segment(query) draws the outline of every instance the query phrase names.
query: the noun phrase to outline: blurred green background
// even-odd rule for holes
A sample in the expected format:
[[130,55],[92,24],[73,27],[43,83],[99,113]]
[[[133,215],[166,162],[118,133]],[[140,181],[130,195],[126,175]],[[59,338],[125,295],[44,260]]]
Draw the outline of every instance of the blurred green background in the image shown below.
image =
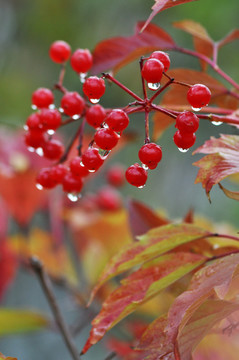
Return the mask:
[[[55,40],[61,39],[70,43],[73,50],[79,47],[93,49],[98,42],[106,38],[131,35],[137,21],[146,19],[150,13],[150,7],[155,3],[151,0],[49,0],[0,0],[0,7],[0,125],[9,127],[14,131],[23,125],[31,110],[30,105],[31,93],[38,87],[51,87],[58,77],[59,67],[51,62],[48,56],[49,45]],[[239,207],[237,202],[226,198],[221,191],[216,188],[212,190],[212,204],[210,204],[200,184],[193,184],[198,170],[191,164],[200,158],[196,155],[192,158],[191,151],[185,154],[180,153],[171,141],[175,129],[169,129],[159,141],[163,148],[163,160],[158,169],[151,172],[146,188],[140,190],[127,185],[122,190],[125,198],[134,197],[155,208],[163,208],[171,218],[180,219],[192,207],[196,212],[219,222],[230,222],[238,226]],[[175,7],[155,16],[153,22],[168,31],[181,46],[191,47],[192,43],[190,36],[172,27],[172,22],[186,19],[191,19],[199,22],[206,27],[210,35],[217,41],[238,25],[239,1],[233,0],[228,2],[212,0],[201,0]],[[25,338],[5,339],[0,341],[0,351],[7,353],[9,348],[13,347],[20,360],[36,360],[44,358],[53,360],[68,359],[68,355],[59,347],[60,353],[52,350],[58,345],[59,338],[50,338],[44,335],[32,335],[31,339],[32,349],[27,349]],[[143,140],[143,116],[131,125],[141,136],[140,143],[132,143],[108,161],[108,166],[117,160],[128,166],[137,161],[137,152]],[[238,41],[226,46],[220,54],[219,65],[238,82],[239,78],[238,63]],[[136,91],[140,91],[140,83],[138,66],[136,61],[118,73],[117,78]],[[209,136],[221,133],[236,133],[236,129],[222,126],[218,127],[203,123],[200,127],[195,148],[203,143]],[[128,96],[118,89],[114,87],[102,101],[103,105],[112,107],[123,106],[129,102]],[[187,67],[199,69],[197,62],[188,57],[173,53],[171,57],[173,67]],[[65,80],[67,88],[79,90],[80,83],[76,75],[71,71],[67,71]],[[102,176],[89,185],[91,190],[96,188],[104,182]],[[32,304],[45,302],[36,295],[31,294]],[[19,301],[23,306],[27,295],[21,295]],[[9,301],[14,303],[14,292],[9,295]],[[236,189],[238,185],[228,184],[229,189]],[[93,353],[85,359],[94,359]],[[16,286],[13,291],[21,291]],[[40,352],[36,356],[35,348]],[[98,352],[95,358],[99,359]],[[44,353],[40,351],[45,347]]]

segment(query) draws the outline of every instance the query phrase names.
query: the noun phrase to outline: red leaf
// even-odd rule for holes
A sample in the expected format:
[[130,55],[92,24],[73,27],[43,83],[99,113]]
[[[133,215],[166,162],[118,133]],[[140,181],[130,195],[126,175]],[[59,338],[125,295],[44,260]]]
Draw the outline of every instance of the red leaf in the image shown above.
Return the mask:
[[212,137],[207,141],[200,147],[194,151],[194,155],[196,153],[210,154],[192,164],[200,168],[196,178],[195,183],[201,182],[203,187],[205,190],[208,197],[209,197],[209,193],[212,187],[223,179],[228,176],[239,172],[239,160],[238,156],[239,148],[239,136],[233,135],[223,135],[223,133],[219,139]]
[[121,281],[122,285],[117,289],[113,291],[103,304],[102,309],[93,321],[90,336],[82,352],[83,353],[87,352],[90,347],[98,342],[104,335],[109,330],[125,317],[135,310],[141,305],[153,297],[163,289],[167,287],[174,282],[201,265],[207,259],[203,256],[195,254],[185,253],[172,253],[161,257],[147,263],[127,278]]
[[238,40],[239,38],[239,29],[236,29],[231,32],[224,38],[220,41],[218,42],[218,46],[219,48],[235,40]]
[[17,266],[17,260],[15,254],[14,254],[6,241],[1,241],[0,244],[0,269],[1,273],[0,280],[0,300],[9,285],[13,279],[15,275]]
[[153,5],[152,10],[153,10],[151,14],[145,23],[141,30],[142,32],[147,27],[154,17],[157,14],[162,11],[177,5],[183,4],[189,2],[196,1],[194,0],[176,0],[178,1],[172,0],[155,0],[155,4]]
[[229,190],[224,187],[219,183],[218,184],[219,186],[226,196],[232,199],[239,201],[239,192],[234,192]]
[[112,69],[116,72],[122,67],[143,55],[158,49],[165,50],[174,48],[175,44],[172,38],[161,28],[155,25],[151,24],[144,33],[139,33],[139,29],[143,26],[143,22],[139,22],[136,27],[134,35],[127,37],[117,37],[108,39],[98,43],[93,53],[94,62],[92,70],[93,74]]
[[167,115],[157,111],[158,112],[155,112],[152,119],[153,121],[153,140],[156,141],[159,139],[166,129],[175,123],[175,119],[172,118]]

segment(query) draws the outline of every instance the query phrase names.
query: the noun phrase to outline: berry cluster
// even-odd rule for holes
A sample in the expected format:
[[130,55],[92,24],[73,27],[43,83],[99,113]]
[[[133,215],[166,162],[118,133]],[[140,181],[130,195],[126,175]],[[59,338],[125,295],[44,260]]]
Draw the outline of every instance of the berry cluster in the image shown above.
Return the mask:
[[[188,87],[187,100],[194,110],[198,111],[209,103],[211,94],[209,89],[205,85],[199,84],[191,86],[187,84],[176,82],[166,74],[170,66],[170,57],[163,51],[154,51],[148,58],[141,58],[140,63],[144,97],[139,97],[109,74],[104,74],[100,77],[87,75],[93,64],[93,58],[91,52],[87,49],[78,49],[72,53],[70,45],[64,41],[56,41],[50,46],[49,55],[52,61],[62,65],[58,83],[54,85],[53,89],[62,92],[60,103],[56,106],[53,91],[46,88],[40,88],[32,93],[32,107],[35,111],[27,118],[26,127],[25,142],[29,149],[54,162],[52,166],[41,170],[36,178],[38,188],[50,189],[61,183],[64,191],[68,193],[72,200],[76,200],[81,191],[86,177],[100,169],[111,150],[117,145],[122,133],[129,125],[129,113],[145,111],[145,143],[140,149],[138,155],[141,165],[136,163],[128,168],[125,173],[126,180],[132,185],[140,188],[144,186],[147,180],[149,170],[155,169],[162,158],[162,150],[160,146],[150,141],[149,130],[149,112],[154,111],[160,111],[176,120],[175,126],[178,130],[174,136],[174,141],[178,148],[185,151],[193,145],[196,139],[195,134],[199,126],[199,117],[190,111],[177,112],[168,110],[154,104],[154,99],[165,89],[173,83]],[[106,109],[97,103],[105,92],[105,79],[113,82],[133,97],[136,101],[121,109]],[[78,120],[82,121],[70,145],[66,149],[60,140],[53,138],[55,131],[64,125]],[[81,94],[76,91],[68,91],[63,85],[63,80],[65,73],[65,64],[69,59],[71,67],[78,75],[83,85]],[[95,134],[87,149],[82,153],[82,140],[86,123],[95,129]],[[79,141],[78,155],[69,160],[68,156],[71,148],[78,137]],[[111,181],[119,184],[123,182],[120,175],[111,174]],[[155,92],[148,99],[145,81],[150,89]],[[166,84],[160,89],[160,82],[163,77],[167,80]]]

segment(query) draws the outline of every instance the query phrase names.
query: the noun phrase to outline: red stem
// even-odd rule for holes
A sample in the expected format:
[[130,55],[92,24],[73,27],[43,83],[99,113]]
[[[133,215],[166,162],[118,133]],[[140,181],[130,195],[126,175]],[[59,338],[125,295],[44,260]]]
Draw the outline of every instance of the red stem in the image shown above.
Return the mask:
[[150,143],[149,130],[149,112],[146,108],[145,110],[145,144]]
[[140,70],[142,85],[144,98],[146,101],[147,97],[147,93],[145,83],[145,81],[142,75],[142,71],[144,58],[142,57],[141,57],[139,62],[140,64]]
[[164,91],[170,84],[174,82],[174,79],[173,78],[169,78],[171,79],[160,89],[156,92],[155,93],[151,98],[150,97],[149,103],[152,103],[158,95]]
[[117,80],[112,76],[111,75],[106,73],[102,73],[104,78],[111,80],[111,81],[121,88],[130,95],[137,100],[141,102],[143,101],[142,99],[129,89]]

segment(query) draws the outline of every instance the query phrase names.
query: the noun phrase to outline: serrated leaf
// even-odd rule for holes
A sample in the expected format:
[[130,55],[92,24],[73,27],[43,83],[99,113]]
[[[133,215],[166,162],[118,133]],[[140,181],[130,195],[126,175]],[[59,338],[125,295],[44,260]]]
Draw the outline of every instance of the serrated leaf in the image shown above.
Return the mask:
[[112,293],[110,295],[103,304],[102,309],[93,321],[90,336],[82,352],[87,352],[89,348],[100,340],[104,335],[108,331],[129,314],[134,311],[141,305],[153,297],[162,290],[170,285],[174,282],[201,265],[207,259],[203,256],[189,253],[178,252],[162,256],[161,257],[147,263],[127,278],[121,281],[121,286]]
[[165,50],[174,48],[175,44],[172,38],[163,29],[153,24],[149,25],[147,29],[144,33],[139,33],[140,28],[143,26],[143,22],[140,22],[136,25],[135,34],[128,37],[116,37],[105,40],[97,44],[93,52],[94,63],[91,72],[95,74],[108,70],[118,71],[122,67],[143,55],[158,49]]
[[105,282],[115,276],[135,266],[145,262],[153,258],[169,251],[177,247],[178,246],[197,239],[206,237],[211,233],[207,231],[191,224],[170,224],[163,226],[151,230],[144,235],[139,237],[140,241],[129,246],[123,249],[115,256],[111,260],[106,268],[105,268],[91,294],[90,302],[91,302],[95,294],[102,285]]
[[30,311],[24,310],[20,310],[5,308],[0,308],[0,336],[3,336],[12,334],[29,332],[39,330],[48,326],[49,326],[49,320],[44,316],[38,313]]
[[218,139],[211,136],[210,140],[206,141],[202,146],[195,150],[193,154],[197,153],[210,154],[205,156],[202,159],[192,164],[200,168],[196,178],[195,183],[201,182],[203,187],[205,190],[208,197],[209,193],[213,186],[218,183],[223,179],[230,175],[234,174],[239,173],[239,160],[238,156],[239,148],[239,136],[235,135],[226,135],[222,134]]
[[144,31],[149,24],[151,22],[155,15],[162,11],[172,7],[178,5],[194,1],[196,0],[159,0],[155,0],[155,4],[153,5],[152,10],[153,10],[151,14],[143,26],[141,31]]

